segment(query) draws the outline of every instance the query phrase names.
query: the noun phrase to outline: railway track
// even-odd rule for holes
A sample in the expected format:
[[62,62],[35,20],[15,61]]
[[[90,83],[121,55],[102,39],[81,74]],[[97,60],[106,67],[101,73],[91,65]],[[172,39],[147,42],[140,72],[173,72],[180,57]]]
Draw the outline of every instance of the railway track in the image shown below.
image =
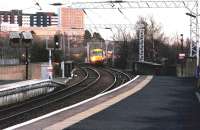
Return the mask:
[[112,71],[107,68],[106,69],[89,67],[84,67],[83,69],[86,73],[84,78],[81,81],[70,86],[55,92],[43,96],[37,97],[33,99],[17,105],[18,104],[2,109],[0,109],[0,129],[8,127],[31,119],[48,113],[53,111],[79,102],[89,98],[98,94],[109,90],[119,85],[121,83],[117,83],[119,82],[124,83],[126,81],[117,81],[121,78],[119,76],[121,72],[117,72],[116,70],[112,70]]
[[115,75],[115,82],[113,83],[114,84],[108,87],[104,91],[100,92],[103,93],[110,90],[115,88],[129,81],[130,79],[131,81],[131,76],[122,71],[116,69],[108,68],[106,70],[111,73]]

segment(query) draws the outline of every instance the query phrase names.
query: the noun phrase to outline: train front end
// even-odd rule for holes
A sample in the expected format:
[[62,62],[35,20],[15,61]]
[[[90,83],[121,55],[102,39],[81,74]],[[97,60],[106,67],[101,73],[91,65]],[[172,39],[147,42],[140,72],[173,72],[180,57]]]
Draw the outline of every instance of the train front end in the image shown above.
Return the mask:
[[105,59],[105,55],[103,50],[101,49],[93,49],[92,51],[91,49],[90,58],[90,63],[94,65],[102,65],[104,63]]

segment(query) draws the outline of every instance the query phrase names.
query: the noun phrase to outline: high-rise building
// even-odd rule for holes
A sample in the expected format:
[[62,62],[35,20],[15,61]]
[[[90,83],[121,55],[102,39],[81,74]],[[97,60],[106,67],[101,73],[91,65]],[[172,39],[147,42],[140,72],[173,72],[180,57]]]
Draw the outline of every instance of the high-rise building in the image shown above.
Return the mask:
[[18,24],[20,26],[24,26],[29,27],[27,26],[34,27],[45,27],[49,26],[58,25],[58,15],[52,12],[38,12],[34,14],[28,14],[22,13],[22,10],[12,10],[10,11],[0,11],[0,23],[1,23]]
[[26,27],[30,27],[30,15],[23,15],[22,18],[22,26]]
[[59,14],[58,15],[52,12],[38,12],[34,14],[31,14],[23,13],[22,10],[1,11],[0,12],[0,25],[4,26],[5,30],[11,30],[7,28],[14,27],[10,25],[18,25],[19,27],[19,31],[34,31],[36,34],[41,35],[53,35],[58,31],[59,31],[66,34],[67,35],[76,35],[83,36],[84,32],[84,15],[83,11],[79,9],[65,8],[60,8]]
[[0,23],[4,22],[6,23],[15,24],[19,24],[17,25],[22,26],[22,10],[13,10],[9,11],[0,11]]
[[60,29],[62,32],[66,32],[69,35],[83,35],[84,31],[84,14],[82,10],[81,9],[65,8],[60,8],[59,17],[59,25]]
[[38,12],[35,14],[31,14],[30,17],[30,26],[39,27],[44,27],[58,25],[58,17],[55,13],[47,12]]

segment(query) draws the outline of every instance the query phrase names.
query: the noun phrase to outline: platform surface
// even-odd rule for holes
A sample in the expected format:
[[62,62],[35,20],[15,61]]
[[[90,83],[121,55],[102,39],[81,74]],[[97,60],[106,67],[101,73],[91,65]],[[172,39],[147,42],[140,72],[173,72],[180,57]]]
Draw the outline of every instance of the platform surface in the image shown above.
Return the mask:
[[14,89],[19,88],[23,86],[30,85],[42,82],[46,81],[48,80],[44,80],[35,79],[31,80],[27,80],[15,82],[8,82],[2,85],[0,85],[0,92],[3,91]]
[[[6,81],[0,81],[0,92],[2,91],[18,88],[23,86],[35,84],[48,81],[51,81],[51,80],[47,79],[33,79],[31,80],[26,80],[22,81],[18,80],[8,81],[10,80]],[[56,78],[52,80],[53,82],[60,84],[61,84],[65,85],[69,80],[70,79],[64,78]]]
[[0,85],[8,84],[18,82],[22,80],[0,80]]
[[92,116],[72,126],[64,129],[67,130],[200,130],[200,104],[195,93],[194,80],[189,78],[166,77],[154,77],[152,81],[143,89],[137,93],[112,106],[107,109]]

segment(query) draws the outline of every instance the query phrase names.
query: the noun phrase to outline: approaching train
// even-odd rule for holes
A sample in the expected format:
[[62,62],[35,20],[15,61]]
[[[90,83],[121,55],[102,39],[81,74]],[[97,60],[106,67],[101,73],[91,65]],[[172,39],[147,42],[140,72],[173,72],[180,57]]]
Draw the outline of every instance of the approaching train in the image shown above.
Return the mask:
[[90,52],[90,63],[93,64],[98,65],[102,65],[104,62],[106,58],[105,53],[106,52],[102,49],[97,48],[95,49],[91,49]]

